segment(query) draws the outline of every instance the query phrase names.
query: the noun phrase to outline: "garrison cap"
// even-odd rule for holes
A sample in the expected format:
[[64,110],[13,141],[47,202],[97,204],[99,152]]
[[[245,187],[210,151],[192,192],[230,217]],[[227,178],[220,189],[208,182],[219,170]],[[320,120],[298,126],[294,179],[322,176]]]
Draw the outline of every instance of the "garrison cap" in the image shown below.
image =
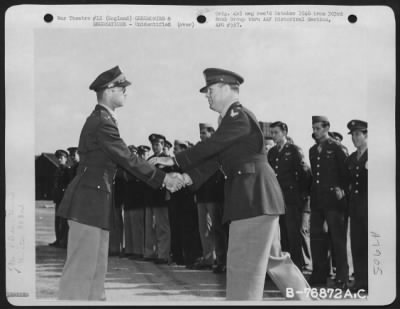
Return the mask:
[[265,122],[259,121],[259,125],[263,133],[264,139],[272,139],[271,130],[271,126],[270,128],[271,122]]
[[174,143],[176,145],[182,146],[186,148],[190,147],[189,146],[188,141],[180,140],[175,140]]
[[350,131],[348,134],[350,134],[355,131],[359,130],[360,131],[367,131],[368,127],[367,122],[360,120],[354,120],[356,119],[352,120],[347,124],[347,126]]
[[169,148],[173,147],[172,146],[171,142],[170,142],[167,140],[166,139],[164,145]]
[[150,151],[150,147],[146,145],[139,145],[137,148],[138,153],[144,153]]
[[165,144],[166,139],[164,135],[158,134],[154,133],[149,136],[149,140],[152,144],[158,142],[163,141]]
[[207,85],[200,89],[200,92],[203,93],[207,92],[207,88],[212,85],[218,83],[232,84],[239,85],[243,83],[244,81],[243,77],[242,77],[238,74],[227,70],[215,68],[208,68],[203,71],[203,74]]
[[208,123],[199,123],[199,129],[201,130],[209,128],[214,129],[212,125]]
[[329,124],[329,121],[327,117],[325,116],[312,116],[312,124],[320,122],[328,122]]
[[90,90],[95,90],[93,91],[97,92],[103,89],[115,87],[125,87],[131,85],[131,82],[127,81],[125,77],[124,72],[123,74],[118,65],[102,73],[93,81],[89,87]]
[[68,151],[71,156],[73,156],[77,151],[78,153],[78,148],[76,147],[70,147],[66,149],[68,150]]
[[62,157],[60,156],[65,156],[67,159],[68,155],[68,152],[62,149],[58,149],[60,150],[56,150],[55,155],[57,158]]

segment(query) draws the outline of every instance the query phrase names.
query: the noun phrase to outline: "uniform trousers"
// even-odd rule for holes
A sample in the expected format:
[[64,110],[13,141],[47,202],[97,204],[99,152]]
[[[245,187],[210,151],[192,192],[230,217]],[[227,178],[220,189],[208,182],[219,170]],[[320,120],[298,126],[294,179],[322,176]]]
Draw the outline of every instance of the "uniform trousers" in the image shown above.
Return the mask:
[[154,212],[154,208],[146,206],[145,211],[145,238],[144,257],[149,258],[153,258],[157,257],[157,243],[155,225]]
[[[281,251],[279,224],[279,216],[263,215],[246,219],[232,221],[230,225],[227,264],[227,300],[262,300],[266,271],[284,296],[286,294],[286,288],[291,288],[295,291],[302,291],[309,286],[301,272],[292,261],[289,254]],[[295,293],[293,299],[308,299],[305,294]]]
[[227,237],[222,224],[222,211],[223,207],[219,203],[213,202],[206,202],[200,203],[197,204],[198,216],[198,221],[200,237],[203,250],[203,257],[207,263],[212,264],[215,258],[217,263],[218,264],[226,264],[227,241]]
[[157,207],[153,209],[154,213],[155,223],[155,229],[157,245],[157,253],[159,259],[169,259],[170,254],[171,240],[171,236],[169,219],[168,214],[168,207]]
[[124,225],[122,213],[122,207],[114,207],[112,208],[111,221],[109,235],[109,252],[115,254],[119,254],[122,252],[123,244],[123,225]]
[[135,254],[144,255],[144,216],[145,208],[140,209],[135,209],[125,210],[124,215],[124,224],[125,246],[125,254]]
[[[347,281],[349,269],[347,259],[347,239],[344,212],[343,210],[312,209],[311,214],[311,223],[310,227],[311,241],[311,248],[313,267],[312,277],[317,281],[322,281],[327,279],[330,269],[330,261],[328,251],[330,242],[332,243],[333,251],[336,263],[336,280]],[[325,224],[327,224],[328,231],[327,232]]]
[[356,284],[364,288],[368,288],[368,209],[368,205],[366,200],[363,204],[355,203],[354,204],[350,203],[350,229],[351,249],[353,260],[354,273]]
[[67,251],[67,257],[59,284],[59,288],[58,299],[63,300],[105,300],[105,293],[104,284],[108,260],[109,232],[100,228],[79,223],[75,221],[69,220],[68,221],[70,227],[69,232]]

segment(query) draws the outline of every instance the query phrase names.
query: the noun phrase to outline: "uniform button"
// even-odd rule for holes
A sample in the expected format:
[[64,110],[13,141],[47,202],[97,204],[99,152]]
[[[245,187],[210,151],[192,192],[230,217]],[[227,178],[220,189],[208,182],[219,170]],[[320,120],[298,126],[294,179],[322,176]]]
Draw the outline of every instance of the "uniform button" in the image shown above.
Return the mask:
[[355,194],[358,194],[359,191],[357,190],[355,190]]
[[355,185],[358,185],[360,183],[356,182]]
[[278,166],[275,166],[276,169],[278,169]]
[[276,178],[278,176],[277,172],[276,174],[275,172]]
[[239,176],[241,173],[241,171],[238,171]]
[[319,171],[318,173],[317,171],[316,175],[320,175]]
[[317,164],[317,168],[321,167],[319,166],[321,165]]
[[276,158],[276,161],[279,161],[279,158]]
[[229,177],[225,176],[224,175],[224,179],[227,179]]
[[319,180],[316,180],[316,183],[319,184]]
[[317,160],[320,160],[320,157],[317,157]]
[[99,186],[98,184],[97,189],[100,189],[100,185]]
[[359,166],[356,166],[357,171],[359,168]]
[[357,179],[359,176],[359,174],[356,174]]

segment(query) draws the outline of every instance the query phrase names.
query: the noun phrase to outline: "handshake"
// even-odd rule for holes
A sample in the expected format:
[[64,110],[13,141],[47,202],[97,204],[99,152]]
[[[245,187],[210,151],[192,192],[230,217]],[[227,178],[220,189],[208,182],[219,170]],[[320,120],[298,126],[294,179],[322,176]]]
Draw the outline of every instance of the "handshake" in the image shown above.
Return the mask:
[[[182,174],[174,172],[175,173],[167,173],[164,179],[163,185],[172,193],[177,191],[184,187],[189,186],[193,184],[192,180],[188,174],[184,173]],[[170,157],[152,157],[148,162],[153,165],[164,166],[171,166],[175,165],[175,161]]]
[[173,193],[179,190],[184,187],[192,185],[192,181],[190,177],[190,176],[185,173],[182,174],[178,173],[167,173],[164,179],[163,183],[168,190]]

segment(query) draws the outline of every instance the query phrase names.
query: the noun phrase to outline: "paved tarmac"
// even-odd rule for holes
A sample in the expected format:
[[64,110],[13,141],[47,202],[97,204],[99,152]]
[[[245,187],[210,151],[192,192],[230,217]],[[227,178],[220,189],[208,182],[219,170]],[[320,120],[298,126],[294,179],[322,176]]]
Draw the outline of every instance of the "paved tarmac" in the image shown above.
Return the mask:
[[[157,265],[151,262],[135,261],[118,257],[110,257],[105,285],[107,302],[121,302],[127,304],[134,304],[138,302],[147,302],[163,304],[175,304],[184,301],[206,302],[207,305],[212,305],[216,301],[225,301],[226,274],[215,274],[208,270],[189,270],[182,266]],[[56,299],[59,280],[66,255],[66,249],[55,248],[47,245],[54,241],[54,208],[52,203],[48,201],[37,201],[36,206],[36,285],[37,299],[47,300]],[[285,300],[273,283],[269,281],[265,285],[264,299],[269,301],[274,300]]]

